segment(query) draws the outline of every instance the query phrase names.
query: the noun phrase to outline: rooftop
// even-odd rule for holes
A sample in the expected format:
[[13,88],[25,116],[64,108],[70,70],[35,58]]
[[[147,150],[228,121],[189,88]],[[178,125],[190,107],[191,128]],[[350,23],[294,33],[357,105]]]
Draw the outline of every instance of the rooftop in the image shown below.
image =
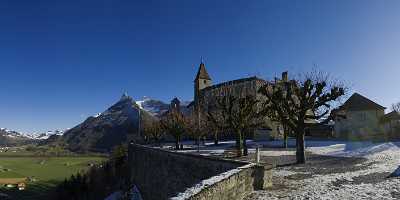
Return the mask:
[[197,72],[196,79],[194,80],[202,79],[211,80],[211,79],[207,71],[206,70],[204,63],[202,62],[199,67],[198,74]]
[[382,106],[371,100],[357,93],[355,93],[339,108],[352,111],[369,110],[383,110],[387,108],[383,106]]
[[267,81],[256,76],[252,76],[254,77],[250,77],[238,79],[225,82],[224,82],[214,85],[204,88],[203,91],[208,90],[214,89],[222,86],[231,85],[245,82],[250,81],[255,81],[253,80],[260,81],[266,83],[267,83]]

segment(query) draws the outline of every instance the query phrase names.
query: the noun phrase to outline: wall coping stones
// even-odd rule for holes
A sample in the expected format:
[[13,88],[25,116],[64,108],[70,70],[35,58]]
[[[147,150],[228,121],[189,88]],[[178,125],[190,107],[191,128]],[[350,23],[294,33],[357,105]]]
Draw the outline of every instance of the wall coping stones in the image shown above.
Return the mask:
[[248,164],[228,171],[217,175],[205,180],[204,180],[200,183],[192,187],[187,189],[184,193],[180,193],[175,197],[170,198],[170,200],[186,200],[195,195],[199,193],[203,190],[209,187],[230,177],[241,172],[242,170],[254,167],[257,164],[253,163]]
[[[130,167],[130,176],[132,181],[136,182],[139,188],[143,190],[144,198],[152,199],[189,200],[234,200],[241,199],[246,195],[255,190],[261,190],[269,187],[272,183],[272,165],[258,164],[244,161],[227,159],[187,153],[165,149],[157,148],[131,143],[129,146],[129,154],[128,158]],[[145,171],[148,169],[153,169],[155,166],[160,170],[152,171]],[[181,172],[180,167],[183,167]]]
[[138,147],[143,148],[153,151],[161,151],[169,154],[173,154],[181,156],[185,156],[190,157],[202,159],[215,161],[232,163],[240,165],[247,165],[251,163],[251,162],[242,161],[238,160],[229,159],[213,157],[209,156],[194,154],[187,153],[183,152],[176,151],[174,150],[164,149],[157,147],[151,147],[144,145],[137,144],[135,143],[131,143],[130,145],[140,146]]

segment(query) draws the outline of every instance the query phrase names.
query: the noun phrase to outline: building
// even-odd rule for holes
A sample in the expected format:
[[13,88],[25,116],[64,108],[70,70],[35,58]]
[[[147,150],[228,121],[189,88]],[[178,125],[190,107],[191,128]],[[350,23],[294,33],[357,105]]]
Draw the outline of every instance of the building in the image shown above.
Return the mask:
[[383,130],[380,123],[381,119],[384,115],[384,111],[386,108],[361,95],[355,92],[344,104],[334,111],[335,113],[335,126],[334,124],[335,137],[346,139],[370,139],[383,138],[384,131]]
[[386,114],[382,117],[381,124],[383,128],[389,139],[400,139],[400,113],[396,111],[389,112],[391,113]]
[[[211,102],[211,101],[215,101],[216,97],[219,97],[228,95],[232,95],[236,97],[240,97],[253,96],[258,99],[266,98],[263,95],[258,93],[259,88],[269,83],[267,81],[256,76],[244,78],[239,79],[225,82],[213,85],[212,80],[206,69],[205,64],[201,62],[196,76],[194,82],[194,101],[188,106],[192,112],[192,114],[198,114],[198,109],[206,107],[198,105],[207,104]],[[263,128],[255,131],[256,135],[256,138],[268,139],[270,137],[278,137],[278,135],[282,134],[283,130],[278,123],[267,120]],[[281,79],[276,78],[275,84],[283,82],[288,81],[288,73],[284,72]]]

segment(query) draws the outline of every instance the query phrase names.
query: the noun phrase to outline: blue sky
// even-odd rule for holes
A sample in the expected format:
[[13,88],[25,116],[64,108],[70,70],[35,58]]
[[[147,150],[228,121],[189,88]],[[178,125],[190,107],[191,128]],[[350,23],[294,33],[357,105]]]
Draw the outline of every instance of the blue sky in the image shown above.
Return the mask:
[[400,1],[349,1],[345,0],[331,1],[263,1],[235,1],[213,0],[193,1],[189,0],[151,1],[117,0],[70,0],[66,1],[50,0],[1,0],[0,8],[0,126],[26,132],[41,131],[73,127],[87,117],[102,111],[119,99],[124,90],[136,99],[146,96],[168,101],[175,96],[187,101],[193,98],[193,80],[201,55],[205,57],[206,66],[214,82],[218,82],[255,75],[269,79],[286,70],[293,74],[309,71],[315,66],[349,83],[354,90],[385,106],[400,100],[400,95],[397,82],[400,72]]

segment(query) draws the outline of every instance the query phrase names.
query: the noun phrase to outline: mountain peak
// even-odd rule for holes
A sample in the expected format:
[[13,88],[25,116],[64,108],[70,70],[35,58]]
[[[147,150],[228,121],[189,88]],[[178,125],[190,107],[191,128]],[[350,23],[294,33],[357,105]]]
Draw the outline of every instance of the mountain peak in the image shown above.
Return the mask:
[[127,92],[124,92],[120,99],[120,101],[128,100],[132,100],[132,97],[129,96]]
[[113,146],[126,142],[128,139],[133,139],[138,141],[142,140],[141,136],[138,131],[139,127],[139,122],[142,120],[151,120],[155,119],[146,112],[141,112],[140,108],[133,99],[125,93],[122,95],[121,99],[102,113],[92,117],[87,118],[84,122],[67,131],[59,139],[49,142],[62,143],[66,144],[69,149],[73,151],[107,151],[111,150]]

